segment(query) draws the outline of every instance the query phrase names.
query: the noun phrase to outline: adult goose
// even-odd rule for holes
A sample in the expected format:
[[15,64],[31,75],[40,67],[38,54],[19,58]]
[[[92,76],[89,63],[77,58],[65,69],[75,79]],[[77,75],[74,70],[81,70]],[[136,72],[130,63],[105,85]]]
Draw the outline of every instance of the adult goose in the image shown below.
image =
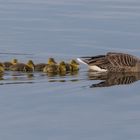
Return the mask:
[[140,72],[140,59],[132,55],[123,53],[110,52],[105,55],[99,55],[90,57],[89,55],[89,57],[85,57],[77,58],[78,61],[88,65],[90,70],[91,70],[99,72]]

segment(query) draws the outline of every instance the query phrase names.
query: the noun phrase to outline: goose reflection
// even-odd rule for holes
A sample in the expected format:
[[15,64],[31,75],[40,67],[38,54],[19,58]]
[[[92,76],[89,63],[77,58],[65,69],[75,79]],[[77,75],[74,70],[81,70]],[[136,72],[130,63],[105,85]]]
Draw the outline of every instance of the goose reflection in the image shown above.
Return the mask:
[[140,73],[103,73],[101,74],[93,72],[89,72],[88,75],[89,79],[92,80],[102,80],[101,82],[97,83],[91,85],[90,88],[99,87],[108,87],[118,85],[124,85],[131,84],[139,80],[140,80]]

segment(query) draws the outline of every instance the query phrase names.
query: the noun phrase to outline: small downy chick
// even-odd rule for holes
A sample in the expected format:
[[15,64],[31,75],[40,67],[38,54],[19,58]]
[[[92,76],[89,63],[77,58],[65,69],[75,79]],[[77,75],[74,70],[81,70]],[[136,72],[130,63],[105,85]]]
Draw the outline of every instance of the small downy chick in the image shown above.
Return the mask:
[[0,73],[3,73],[4,72],[4,68],[3,63],[0,62]]
[[66,65],[64,61],[61,61],[58,66],[58,69],[59,73],[66,73],[67,72]]
[[28,60],[27,64],[22,63],[18,63],[10,67],[10,70],[15,71],[29,72],[33,72],[34,70],[34,66],[35,66],[32,60]]
[[58,66],[55,60],[53,59],[55,58],[49,58],[48,61],[47,65],[43,68],[43,72],[48,73],[57,73],[58,71]]
[[14,65],[18,63],[18,60],[17,59],[13,59],[9,62],[10,61],[3,62],[4,68],[5,70],[9,70],[12,65]]
[[70,63],[71,69],[71,71],[78,71],[79,69],[79,64],[76,60],[72,59]]

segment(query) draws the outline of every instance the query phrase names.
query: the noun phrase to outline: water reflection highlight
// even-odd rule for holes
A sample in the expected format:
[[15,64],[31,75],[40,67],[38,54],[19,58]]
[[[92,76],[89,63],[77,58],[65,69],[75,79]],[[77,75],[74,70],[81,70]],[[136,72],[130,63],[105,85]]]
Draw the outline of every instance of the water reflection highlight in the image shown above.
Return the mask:
[[91,80],[101,80],[101,82],[97,83],[91,85],[90,88],[101,87],[108,87],[118,85],[124,85],[131,84],[139,80],[140,80],[140,73],[101,73],[103,74],[99,73],[101,74],[98,73],[98,74],[94,72],[89,72],[88,74],[88,78]]

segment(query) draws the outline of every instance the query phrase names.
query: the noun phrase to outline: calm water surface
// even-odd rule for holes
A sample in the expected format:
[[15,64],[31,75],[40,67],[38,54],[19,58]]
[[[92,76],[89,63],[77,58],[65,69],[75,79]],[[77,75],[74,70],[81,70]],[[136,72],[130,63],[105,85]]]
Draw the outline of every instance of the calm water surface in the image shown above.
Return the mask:
[[[23,140],[27,139],[34,140],[42,139],[53,140],[101,140],[105,139],[110,140],[140,140],[140,94],[139,90],[140,86],[140,74],[129,74],[123,75],[119,74],[101,75],[95,75],[95,73],[90,73],[85,66],[81,65],[80,73],[74,74],[70,74],[62,76],[51,76],[41,73],[29,73],[31,74],[12,72],[5,72],[3,79],[0,80],[0,114],[0,138],[4,140]],[[53,57],[58,61],[64,60],[69,61],[70,59],[82,56],[102,54],[111,51],[118,51],[130,53],[134,55],[140,56],[140,30],[139,26],[140,20],[140,0],[50,0],[0,0],[0,53],[1,61],[6,61],[16,57],[20,62],[25,62],[29,59],[33,59],[35,63],[42,62],[46,62],[49,57]]]

